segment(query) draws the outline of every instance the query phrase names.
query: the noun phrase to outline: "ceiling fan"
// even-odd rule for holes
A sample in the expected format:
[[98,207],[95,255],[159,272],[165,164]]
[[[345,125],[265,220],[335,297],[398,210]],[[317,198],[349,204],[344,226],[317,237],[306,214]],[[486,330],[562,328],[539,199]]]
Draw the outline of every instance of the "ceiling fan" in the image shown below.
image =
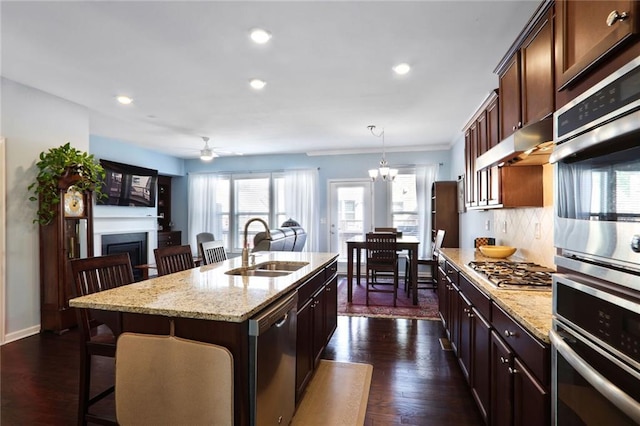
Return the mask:
[[216,150],[211,148],[208,143],[210,139],[209,137],[203,136],[202,139],[205,143],[204,148],[200,152],[200,159],[204,161],[210,161],[214,159],[212,158],[218,157],[222,154],[233,155],[241,155],[243,154],[233,152]]

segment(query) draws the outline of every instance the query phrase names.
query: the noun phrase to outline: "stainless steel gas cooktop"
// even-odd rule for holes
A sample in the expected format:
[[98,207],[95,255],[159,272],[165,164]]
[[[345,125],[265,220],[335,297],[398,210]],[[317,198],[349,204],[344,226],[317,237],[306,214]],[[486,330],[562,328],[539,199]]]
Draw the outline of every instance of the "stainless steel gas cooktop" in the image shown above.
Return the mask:
[[551,273],[555,272],[554,270],[531,262],[521,262],[499,261],[492,262],[478,261],[472,261],[468,265],[477,272],[485,277],[495,286],[502,289],[533,290],[537,290],[550,291],[552,283]]

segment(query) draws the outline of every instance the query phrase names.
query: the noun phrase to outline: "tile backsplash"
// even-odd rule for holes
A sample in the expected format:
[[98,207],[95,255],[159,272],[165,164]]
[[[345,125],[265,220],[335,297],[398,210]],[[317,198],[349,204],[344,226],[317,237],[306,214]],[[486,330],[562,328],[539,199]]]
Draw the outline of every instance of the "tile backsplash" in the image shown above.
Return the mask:
[[523,259],[550,267],[554,267],[554,257],[555,251],[553,243],[553,217],[554,213],[553,206],[538,208],[503,209],[494,211],[494,234],[496,238],[496,245],[509,245],[519,249],[512,257]]

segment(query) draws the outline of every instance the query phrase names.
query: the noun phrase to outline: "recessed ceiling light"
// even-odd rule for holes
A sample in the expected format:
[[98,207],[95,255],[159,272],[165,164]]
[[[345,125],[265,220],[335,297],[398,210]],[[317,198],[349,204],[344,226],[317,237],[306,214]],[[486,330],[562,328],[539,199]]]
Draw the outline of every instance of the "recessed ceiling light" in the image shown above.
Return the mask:
[[133,99],[127,96],[121,95],[116,98],[118,102],[124,105],[128,105],[132,103],[133,101]]
[[251,79],[249,83],[251,87],[257,90],[260,90],[264,88],[266,84],[266,82],[262,80],[258,79]]
[[273,36],[267,31],[262,29],[256,28],[258,29],[253,29],[250,34],[251,39],[256,43],[259,44],[264,44],[268,42],[271,38]]
[[397,74],[399,75],[403,75],[407,74],[410,70],[411,68],[409,64],[405,63],[401,63],[393,67],[393,71]]

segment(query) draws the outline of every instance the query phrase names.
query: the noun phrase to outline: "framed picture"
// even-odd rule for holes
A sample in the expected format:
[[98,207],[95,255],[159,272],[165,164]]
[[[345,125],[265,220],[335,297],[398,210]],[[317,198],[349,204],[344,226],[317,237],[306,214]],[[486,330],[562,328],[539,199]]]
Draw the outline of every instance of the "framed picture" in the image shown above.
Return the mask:
[[463,214],[466,210],[465,203],[465,177],[466,176],[462,175],[458,177],[457,186],[457,194],[458,212]]

